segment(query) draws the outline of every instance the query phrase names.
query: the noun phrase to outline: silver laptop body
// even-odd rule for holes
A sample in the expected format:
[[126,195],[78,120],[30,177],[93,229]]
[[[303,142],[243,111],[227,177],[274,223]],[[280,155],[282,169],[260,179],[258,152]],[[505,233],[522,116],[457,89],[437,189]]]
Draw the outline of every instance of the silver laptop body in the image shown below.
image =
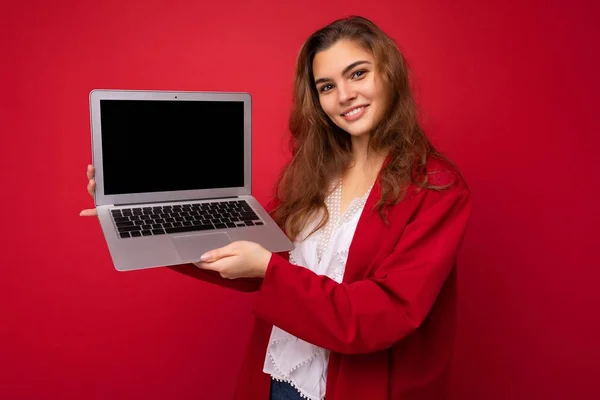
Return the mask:
[[93,90],[90,94],[90,104],[93,162],[96,169],[96,188],[95,201],[101,226],[115,269],[124,271],[197,262],[204,252],[241,240],[253,241],[273,252],[290,251],[293,245],[251,193],[251,97],[248,93],[111,90]]

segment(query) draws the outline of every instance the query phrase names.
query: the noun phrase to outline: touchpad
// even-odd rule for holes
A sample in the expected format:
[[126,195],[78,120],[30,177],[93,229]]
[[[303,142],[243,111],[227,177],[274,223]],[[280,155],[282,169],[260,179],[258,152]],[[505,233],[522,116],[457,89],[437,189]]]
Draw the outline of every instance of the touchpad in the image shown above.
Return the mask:
[[183,236],[179,236],[172,238],[175,246],[181,258],[185,262],[199,262],[201,255],[208,251],[216,249],[230,244],[232,241],[226,233],[212,233],[210,234],[199,234]]

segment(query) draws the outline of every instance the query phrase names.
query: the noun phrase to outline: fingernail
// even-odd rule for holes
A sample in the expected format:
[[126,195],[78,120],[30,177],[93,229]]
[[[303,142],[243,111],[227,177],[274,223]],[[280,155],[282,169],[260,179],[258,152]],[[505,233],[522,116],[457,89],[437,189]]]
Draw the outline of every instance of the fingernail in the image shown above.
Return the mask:
[[204,254],[200,257],[201,262],[202,261],[206,261],[210,258],[208,254],[209,253],[206,253]]

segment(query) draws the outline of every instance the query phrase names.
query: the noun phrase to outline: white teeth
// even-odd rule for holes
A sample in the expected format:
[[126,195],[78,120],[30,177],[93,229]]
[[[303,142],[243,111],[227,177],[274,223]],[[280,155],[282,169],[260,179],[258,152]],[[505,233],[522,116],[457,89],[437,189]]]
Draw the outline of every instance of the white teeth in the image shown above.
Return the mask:
[[351,116],[356,114],[360,112],[364,109],[364,107],[360,107],[358,108],[353,110],[345,114],[342,115],[346,116]]

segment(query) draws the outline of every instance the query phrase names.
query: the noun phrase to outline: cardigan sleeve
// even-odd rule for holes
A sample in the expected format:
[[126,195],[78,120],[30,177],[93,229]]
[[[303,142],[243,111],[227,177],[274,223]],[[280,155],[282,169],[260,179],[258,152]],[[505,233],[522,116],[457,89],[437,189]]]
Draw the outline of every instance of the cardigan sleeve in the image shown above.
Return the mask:
[[[208,283],[215,284],[222,287],[243,292],[256,292],[260,287],[263,280],[262,278],[248,278],[228,279],[221,277],[219,273],[214,271],[200,269],[193,264],[190,263],[181,265],[169,266],[167,268],[182,274]],[[274,198],[265,206],[265,210],[269,213],[272,212],[278,203],[278,199]]]
[[373,352],[390,347],[416,330],[427,316],[441,288],[455,264],[457,256],[471,211],[470,195],[467,189],[447,191],[423,211],[418,211],[412,221],[408,223],[393,252],[376,268],[374,273],[367,279],[350,283],[338,283],[328,277],[319,275],[308,269],[291,264],[276,254],[272,255],[258,296],[254,311],[257,316],[310,343],[339,353],[354,354]]

